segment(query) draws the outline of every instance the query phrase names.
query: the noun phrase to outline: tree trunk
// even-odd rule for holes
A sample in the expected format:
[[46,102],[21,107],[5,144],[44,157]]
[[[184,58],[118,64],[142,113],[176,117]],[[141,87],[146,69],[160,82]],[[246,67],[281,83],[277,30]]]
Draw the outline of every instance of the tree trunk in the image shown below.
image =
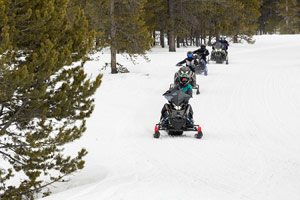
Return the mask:
[[177,36],[177,41],[176,39],[177,44],[177,48],[180,48],[180,37]]
[[199,35],[200,34],[196,33],[196,46],[199,47],[200,46],[199,41]]
[[206,45],[207,41],[206,43],[206,25],[207,24],[203,23],[202,30],[201,29],[201,34],[203,41],[203,42],[200,43]]
[[219,33],[216,33],[216,40],[217,42],[220,38],[220,37]]
[[236,33],[233,38],[233,43],[238,43],[238,35]]
[[289,23],[288,14],[289,9],[288,6],[288,0],[286,0],[286,19],[285,17],[286,25],[290,24]]
[[209,36],[208,41],[208,45],[211,46],[212,44],[212,40],[211,42],[212,38],[212,27],[213,26],[209,25],[209,34],[208,32]]
[[156,46],[156,37],[155,30],[153,30],[152,36],[154,40],[152,46]]
[[168,8],[169,12],[170,25],[169,36],[169,52],[174,52],[176,51],[175,42],[174,24],[174,18],[175,20],[174,13],[174,0],[169,0],[169,10]]
[[186,36],[185,41],[185,45],[186,47],[189,46],[188,42],[188,38]]
[[165,47],[165,43],[164,32],[162,29],[160,32],[160,44],[163,49]]
[[116,65],[116,33],[116,25],[114,15],[114,0],[111,0],[110,4],[110,8],[111,26],[111,49],[111,73],[114,74],[118,73]]
[[[95,44],[97,48],[100,46],[100,39],[101,38],[97,37],[95,39]],[[1,41],[0,40],[0,42],[1,42]]]
[[175,52],[176,51],[175,46],[175,36],[174,31],[170,31],[169,34],[169,40],[170,38],[169,43],[169,52]]
[[[220,35],[219,30],[215,30],[215,34],[216,40],[217,42],[220,38]],[[215,27],[217,27],[217,23],[215,21]]]

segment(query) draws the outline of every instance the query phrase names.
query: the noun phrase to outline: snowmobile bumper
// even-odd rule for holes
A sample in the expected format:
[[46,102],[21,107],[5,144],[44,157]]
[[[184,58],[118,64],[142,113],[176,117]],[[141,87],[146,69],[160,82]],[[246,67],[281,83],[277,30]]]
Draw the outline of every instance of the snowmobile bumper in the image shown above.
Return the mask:
[[155,127],[153,137],[155,138],[159,138],[160,136],[160,132],[158,131],[163,130],[169,131],[169,133],[173,131],[178,132],[176,133],[180,133],[179,135],[183,134],[182,133],[182,131],[197,131],[197,132],[194,136],[196,137],[194,138],[201,139],[203,135],[201,127],[198,125],[192,125],[189,127],[183,127],[180,131],[178,130],[173,129],[167,126],[163,126],[162,124],[156,124]]
[[156,124],[153,136],[155,138],[159,138],[160,136],[160,130],[165,130],[170,132],[173,131],[181,132],[182,135],[182,131],[194,131],[198,132],[194,135],[196,137],[194,138],[201,139],[203,135],[202,130],[202,128],[198,125],[192,125],[189,127],[183,127],[180,131],[178,130],[172,129],[171,127],[162,125],[161,123],[157,124]]
[[155,128],[155,132],[160,130],[173,131],[197,131],[197,132],[201,131],[201,127],[198,125],[194,125],[182,127],[182,129],[178,130],[168,125],[164,125],[160,123],[158,124],[156,124]]

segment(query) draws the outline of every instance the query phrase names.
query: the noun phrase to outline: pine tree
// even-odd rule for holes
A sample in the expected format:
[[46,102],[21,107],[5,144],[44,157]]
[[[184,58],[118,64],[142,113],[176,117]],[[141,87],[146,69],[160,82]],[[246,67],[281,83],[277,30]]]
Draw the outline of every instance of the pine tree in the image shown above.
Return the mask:
[[298,0],[298,9],[299,7],[298,16],[298,20],[299,18],[298,25],[298,30],[300,33],[300,0]]
[[217,41],[219,39],[220,35],[225,35],[228,31],[228,27],[231,27],[232,21],[230,18],[232,14],[231,10],[233,9],[228,5],[230,1],[222,0],[215,0],[217,1],[207,2],[207,4],[203,12],[207,15],[204,17],[208,20],[209,28],[209,38],[210,36],[209,42],[209,44],[212,37],[213,36],[215,36]]
[[260,11],[261,15],[259,19],[259,33],[262,34],[266,34],[268,33],[273,34],[271,33],[276,33],[280,19],[280,18],[277,11],[277,3],[280,1],[278,0],[263,0],[262,7],[261,5]]
[[[259,8],[261,7],[262,1],[260,0],[254,0],[250,1],[246,0],[238,0],[235,5],[237,5],[233,7],[237,8],[237,12],[232,12],[236,14],[232,16],[236,16],[239,10],[240,16],[241,16],[237,22],[233,24],[234,26],[235,31],[234,36],[234,42],[238,42],[238,37],[245,39],[249,42],[252,42],[251,38],[256,32],[258,25],[258,19],[260,16]],[[237,4],[240,3],[241,5]]]
[[175,13],[174,9],[175,5],[175,0],[168,0],[168,13],[169,23],[168,38],[169,48],[169,52],[174,52],[176,51],[175,42]]
[[278,13],[281,18],[280,24],[279,25],[280,33],[287,34],[294,34],[299,32],[299,30],[300,16],[299,18],[300,7],[297,1],[298,0],[280,0],[277,4]]
[[[0,167],[0,200],[23,199],[33,199],[36,193],[40,192],[54,182],[61,181],[71,174],[83,168],[84,164],[83,158],[88,152],[82,148],[75,157],[67,156],[63,154],[63,146],[80,138],[86,129],[85,119],[90,116],[93,110],[93,101],[92,96],[101,83],[101,74],[93,81],[89,79],[82,68],[86,59],[86,55],[93,45],[93,33],[88,31],[88,24],[83,12],[75,6],[68,13],[69,0],[29,0],[25,1],[9,0],[0,0],[0,114],[0,155],[10,166],[6,168]],[[10,185],[8,181],[14,178],[22,177],[17,185]],[[81,65],[72,65],[81,60]],[[45,191],[44,195],[49,195],[51,191]]]
[[155,31],[160,31],[160,36],[161,41],[160,42],[162,47],[164,48],[164,33],[166,30],[168,16],[167,13],[167,1],[163,0],[147,0],[144,7],[145,9],[145,13],[144,17],[145,21],[145,25],[148,27],[149,31],[153,33],[153,39],[155,39]]
[[[150,49],[152,41],[151,33],[145,23],[145,11],[144,6],[146,1],[144,0],[90,0],[89,4],[89,8],[91,15],[89,14],[90,22],[95,25],[91,28],[98,31],[104,34],[98,38],[104,46],[109,46],[111,50],[111,73],[118,73],[117,67],[116,54],[119,53],[126,53],[133,59],[136,54],[140,55],[144,55],[146,51]],[[100,21],[97,25],[96,21]]]

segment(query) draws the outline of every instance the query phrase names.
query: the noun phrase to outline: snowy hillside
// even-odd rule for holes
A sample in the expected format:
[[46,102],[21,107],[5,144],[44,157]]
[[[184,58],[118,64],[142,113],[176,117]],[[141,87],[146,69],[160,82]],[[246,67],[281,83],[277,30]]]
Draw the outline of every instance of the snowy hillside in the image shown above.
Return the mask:
[[[114,75],[104,72],[103,82],[96,95],[95,110],[87,124],[88,130],[81,140],[69,147],[70,152],[86,147],[89,152],[86,158],[86,166],[84,170],[72,177],[70,182],[55,185],[54,194],[44,200],[197,200],[243,200],[299,200],[300,195],[300,40],[300,35],[293,36],[257,36],[255,45],[241,44],[231,44],[229,51],[229,65],[212,63],[208,65],[209,73],[207,77],[196,76],[202,93],[189,101],[193,107],[195,122],[202,126],[204,136],[201,140],[195,139],[192,133],[184,133],[185,137],[170,137],[164,132],[159,140],[152,137],[155,123],[159,120],[161,108],[166,101],[162,95],[168,88],[173,79],[174,72],[179,69],[174,65],[184,58],[188,50],[195,50],[195,48],[179,48],[176,53],[169,53],[166,49],[156,48],[149,53],[150,63],[140,59],[139,64],[135,66],[121,56],[117,59],[130,69],[131,73]],[[109,54],[100,54],[100,61],[87,62],[88,73],[98,73],[104,62],[109,61]]]

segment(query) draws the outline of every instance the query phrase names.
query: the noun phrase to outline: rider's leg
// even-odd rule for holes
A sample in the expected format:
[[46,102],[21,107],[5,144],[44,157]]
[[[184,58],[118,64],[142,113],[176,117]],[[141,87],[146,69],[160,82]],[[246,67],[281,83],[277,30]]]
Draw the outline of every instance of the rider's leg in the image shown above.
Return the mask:
[[207,70],[208,72],[206,62],[203,58],[202,60],[204,65],[204,75],[207,76]]
[[196,87],[197,83],[196,85],[196,76],[194,72],[192,75],[192,79],[191,77],[192,81],[191,79],[191,84],[193,88]]
[[189,108],[188,119],[187,120],[190,125],[193,125],[194,123],[193,116],[193,112],[192,108],[190,104],[188,104]]

